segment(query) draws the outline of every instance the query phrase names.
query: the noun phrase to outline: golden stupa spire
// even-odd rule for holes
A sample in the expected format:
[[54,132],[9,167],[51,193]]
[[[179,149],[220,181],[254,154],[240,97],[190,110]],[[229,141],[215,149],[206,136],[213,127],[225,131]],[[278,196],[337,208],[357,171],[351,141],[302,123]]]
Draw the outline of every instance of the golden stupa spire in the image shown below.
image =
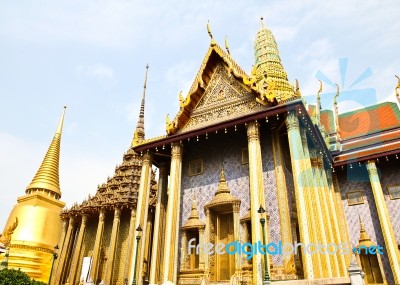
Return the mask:
[[134,137],[132,141],[132,146],[136,146],[137,145],[142,141],[143,141],[145,137],[144,122],[144,113],[145,103],[145,99],[147,84],[147,79],[149,66],[147,63],[146,68],[144,84],[143,92],[139,117],[134,135]]
[[26,189],[26,194],[30,190],[42,189],[47,190],[56,194],[56,199],[61,198],[61,193],[59,183],[59,167],[60,147],[62,131],[63,124],[66,107],[65,106],[56,132],[48,150],[42,163],[39,169],[34,177],[32,181]]
[[265,92],[269,94],[268,99],[272,101],[271,99],[275,99],[279,102],[290,98],[297,97],[294,91],[295,91],[292,85],[288,82],[287,74],[281,62],[278,47],[275,38],[270,30],[266,28],[262,16],[261,18],[261,25],[260,29],[257,33],[254,45],[255,57],[256,81],[261,93]]

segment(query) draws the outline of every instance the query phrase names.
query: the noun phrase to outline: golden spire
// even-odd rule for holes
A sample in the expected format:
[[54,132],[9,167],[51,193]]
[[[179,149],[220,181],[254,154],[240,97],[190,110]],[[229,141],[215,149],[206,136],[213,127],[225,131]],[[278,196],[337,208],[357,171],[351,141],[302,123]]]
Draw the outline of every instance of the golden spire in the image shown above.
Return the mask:
[[48,150],[42,163],[40,167],[32,181],[26,190],[26,194],[30,190],[40,189],[44,189],[56,193],[56,199],[61,198],[61,193],[59,183],[59,166],[60,146],[62,131],[63,124],[66,107],[64,108],[57,130]]
[[199,214],[197,208],[196,194],[194,194],[193,197],[192,205],[189,219],[197,219],[199,218]]
[[194,194],[193,197],[192,205],[190,215],[187,222],[182,226],[183,229],[192,228],[196,228],[203,227],[206,225],[200,220],[199,215],[197,208],[196,194]]
[[372,245],[373,245],[373,243],[370,238],[365,229],[361,219],[360,214],[358,214],[359,218],[360,228],[360,232],[359,245],[357,246],[361,246],[364,245],[368,247]]
[[220,178],[217,192],[214,194],[217,195],[223,193],[230,193],[229,188],[228,188],[225,176],[223,164],[223,162],[221,166]]
[[278,47],[275,39],[271,31],[264,26],[263,18],[261,18],[261,28],[257,33],[254,45],[255,57],[256,78],[257,84],[261,87],[269,86],[268,90],[273,93],[277,101],[285,100],[296,96],[293,87],[288,80],[286,71],[285,71],[280,59]]
[[136,146],[137,145],[142,141],[143,141],[145,137],[144,122],[144,117],[145,99],[147,83],[147,79],[149,66],[147,63],[146,67],[145,78],[144,82],[143,93],[140,110],[139,117],[134,135],[134,137],[132,141],[132,146]]

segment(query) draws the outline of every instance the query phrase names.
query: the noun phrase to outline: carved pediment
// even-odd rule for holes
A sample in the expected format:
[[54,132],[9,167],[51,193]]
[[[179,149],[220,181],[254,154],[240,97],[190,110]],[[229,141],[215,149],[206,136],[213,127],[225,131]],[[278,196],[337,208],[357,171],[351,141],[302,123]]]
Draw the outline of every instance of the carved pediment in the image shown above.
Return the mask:
[[187,123],[179,132],[185,132],[191,130],[200,128],[236,118],[265,109],[266,107],[260,104],[256,101],[255,97],[248,88],[232,75],[227,70],[221,62],[216,67],[216,68],[208,85],[202,97],[196,106],[191,112],[190,118]]

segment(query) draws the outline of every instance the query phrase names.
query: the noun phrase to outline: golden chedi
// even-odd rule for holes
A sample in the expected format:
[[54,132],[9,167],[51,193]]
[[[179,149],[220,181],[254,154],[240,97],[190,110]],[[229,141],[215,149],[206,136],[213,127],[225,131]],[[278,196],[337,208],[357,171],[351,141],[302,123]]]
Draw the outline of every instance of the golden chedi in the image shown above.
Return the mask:
[[17,203],[11,212],[1,237],[1,241],[10,248],[9,253],[8,268],[20,269],[36,280],[48,283],[52,263],[54,246],[59,242],[61,231],[60,211],[66,205],[58,199],[62,198],[59,183],[59,167],[60,145],[65,109],[64,110],[55,135],[40,167],[33,179],[25,191],[25,195],[18,198]]

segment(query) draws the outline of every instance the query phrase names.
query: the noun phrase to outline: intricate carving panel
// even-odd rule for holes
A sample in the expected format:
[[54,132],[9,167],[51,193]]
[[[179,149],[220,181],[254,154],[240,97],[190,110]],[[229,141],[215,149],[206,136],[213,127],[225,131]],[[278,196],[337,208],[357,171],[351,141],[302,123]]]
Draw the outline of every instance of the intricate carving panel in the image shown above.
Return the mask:
[[262,110],[264,106],[256,102],[254,96],[250,94],[248,90],[237,80],[233,76],[229,76],[227,71],[223,65],[219,64],[216,68],[215,72],[202,98],[196,107],[192,112],[191,117],[187,124],[179,131],[182,132],[202,127],[238,117],[242,115]]

